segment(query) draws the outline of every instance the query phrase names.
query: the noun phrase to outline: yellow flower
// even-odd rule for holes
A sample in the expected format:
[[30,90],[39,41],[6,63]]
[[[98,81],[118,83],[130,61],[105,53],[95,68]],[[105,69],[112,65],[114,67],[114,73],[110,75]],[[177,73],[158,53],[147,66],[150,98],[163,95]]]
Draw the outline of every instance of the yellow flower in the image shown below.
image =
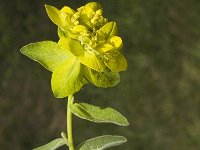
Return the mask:
[[48,14],[50,18],[59,28],[59,35],[60,39],[58,43],[67,50],[72,52],[77,57],[80,62],[90,68],[95,70],[99,72],[103,72],[109,69],[113,72],[118,72],[126,70],[127,64],[125,57],[121,53],[122,43],[122,39],[118,36],[117,26],[115,22],[110,22],[105,18],[103,16],[103,10],[100,4],[95,2],[91,2],[79,8],[75,11],[72,9],[66,6],[59,10],[52,6],[46,5],[46,9]]
[[21,52],[41,64],[50,71],[52,72],[52,78],[51,83],[53,92],[56,97],[60,98],[72,95],[81,89],[86,84],[89,82],[98,87],[111,87],[116,85],[120,80],[118,72],[127,70],[127,62],[121,51],[123,44],[122,39],[118,35],[118,30],[115,22],[110,22],[105,18],[103,16],[103,10],[100,4],[95,2],[91,2],[82,7],[78,8],[76,11],[66,6],[59,10],[51,5],[46,5],[46,10],[49,17],[58,27],[58,31],[59,39],[58,43],[50,41],[46,41],[28,44],[21,49]]

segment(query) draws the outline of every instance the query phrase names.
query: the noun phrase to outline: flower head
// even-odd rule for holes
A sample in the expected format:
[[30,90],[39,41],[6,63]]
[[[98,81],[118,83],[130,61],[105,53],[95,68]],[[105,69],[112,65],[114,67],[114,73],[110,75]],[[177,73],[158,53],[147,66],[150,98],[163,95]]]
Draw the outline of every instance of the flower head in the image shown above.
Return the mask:
[[31,44],[22,48],[21,52],[40,63],[48,69],[53,72],[52,77],[52,89],[56,97],[64,97],[79,91],[83,85],[88,83],[88,81],[99,87],[111,87],[116,85],[119,81],[119,76],[118,72],[127,70],[127,62],[121,51],[123,44],[122,39],[118,35],[118,31],[116,23],[112,21],[109,22],[108,19],[103,16],[103,10],[100,4],[95,2],[91,2],[81,7],[76,10],[76,11],[66,5],[60,10],[52,6],[48,5],[45,6],[48,15],[54,24],[55,23],[58,27],[58,31],[59,39],[58,43],[48,41]]
[[[76,56],[80,62],[86,66],[99,72],[103,72],[109,69],[113,72],[118,72],[126,70],[127,66],[126,60],[121,53],[122,43],[122,39],[118,36],[117,26],[115,22],[108,22],[108,19],[103,17],[103,10],[100,4],[95,2],[91,2],[81,7],[76,11],[66,6],[59,10],[58,9],[48,5],[46,6],[47,12],[52,21],[58,26],[63,33],[60,37],[58,44],[70,51]],[[55,17],[55,13],[51,14],[53,9],[56,13],[57,17]]]

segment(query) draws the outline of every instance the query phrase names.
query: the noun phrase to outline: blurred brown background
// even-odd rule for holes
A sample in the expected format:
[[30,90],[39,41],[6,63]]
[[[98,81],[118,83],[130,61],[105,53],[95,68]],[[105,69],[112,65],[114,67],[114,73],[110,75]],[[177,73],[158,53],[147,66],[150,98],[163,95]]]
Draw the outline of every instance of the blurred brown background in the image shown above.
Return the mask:
[[[127,117],[130,122],[130,126],[126,128],[108,124],[96,124],[74,117],[74,139],[76,145],[84,140],[98,135],[109,134],[116,134],[128,137],[128,143],[112,149],[119,150],[194,150],[200,149],[200,0],[168,0],[164,1],[160,0],[150,0],[146,1],[136,0],[97,0],[103,5],[105,16],[111,20],[117,21],[120,34],[124,41],[124,45],[123,52],[127,58],[129,66],[128,71],[121,73],[121,81],[119,85],[114,88],[106,89],[100,89],[92,86],[88,86],[75,95],[76,100],[93,104],[105,107],[109,106],[118,110]],[[51,140],[60,136],[61,131],[65,131],[65,111],[66,99],[55,99],[51,91],[50,83],[51,73],[46,70],[41,66],[21,54],[18,49],[31,42],[46,40],[58,41],[57,28],[49,19],[44,8],[44,4],[49,4],[62,9],[62,5],[67,5],[75,9],[85,4],[90,1],[83,0],[1,0],[0,3],[0,114],[0,150],[29,150],[46,143]]]

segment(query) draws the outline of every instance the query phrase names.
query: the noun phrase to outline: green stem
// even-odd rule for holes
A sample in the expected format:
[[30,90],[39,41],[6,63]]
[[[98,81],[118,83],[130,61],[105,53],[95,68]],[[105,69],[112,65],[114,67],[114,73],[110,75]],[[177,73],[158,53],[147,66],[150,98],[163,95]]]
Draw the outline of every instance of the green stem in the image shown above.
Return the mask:
[[72,113],[70,109],[70,105],[73,104],[74,99],[73,95],[69,95],[68,97],[67,112],[67,128],[68,142],[69,146],[68,144],[69,148],[69,150],[74,150],[73,140],[72,127]]

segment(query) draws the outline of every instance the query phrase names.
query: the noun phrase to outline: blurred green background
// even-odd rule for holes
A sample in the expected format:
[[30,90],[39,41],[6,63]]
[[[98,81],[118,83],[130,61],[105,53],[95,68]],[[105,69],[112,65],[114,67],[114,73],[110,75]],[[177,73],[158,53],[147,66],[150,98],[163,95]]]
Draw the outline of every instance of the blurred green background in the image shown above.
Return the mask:
[[[111,20],[115,20],[118,24],[120,35],[123,38],[124,44],[123,52],[127,58],[129,66],[126,72],[121,73],[121,81],[119,85],[113,88],[105,89],[100,89],[90,85],[85,88],[79,93],[75,95],[77,101],[85,102],[105,107],[109,106],[118,110],[127,117],[130,122],[130,127],[119,127],[114,125],[90,123],[90,122],[74,117],[74,139],[76,145],[84,140],[98,135],[109,134],[116,134],[128,137],[128,142],[121,146],[113,148],[113,150],[193,150],[200,149],[200,0],[150,0],[146,1],[136,0],[97,0],[104,6],[104,15]],[[44,8],[44,4],[49,4],[60,8],[65,4],[75,9],[90,1],[84,0],[1,0],[0,3],[0,114],[0,150],[28,150],[46,143],[51,140],[60,136],[61,131],[65,131],[65,111],[66,99],[55,99],[51,91],[50,83],[51,73],[46,70],[37,63],[20,54],[19,49],[28,43],[45,40],[50,40],[57,41],[57,28],[49,19]]]

